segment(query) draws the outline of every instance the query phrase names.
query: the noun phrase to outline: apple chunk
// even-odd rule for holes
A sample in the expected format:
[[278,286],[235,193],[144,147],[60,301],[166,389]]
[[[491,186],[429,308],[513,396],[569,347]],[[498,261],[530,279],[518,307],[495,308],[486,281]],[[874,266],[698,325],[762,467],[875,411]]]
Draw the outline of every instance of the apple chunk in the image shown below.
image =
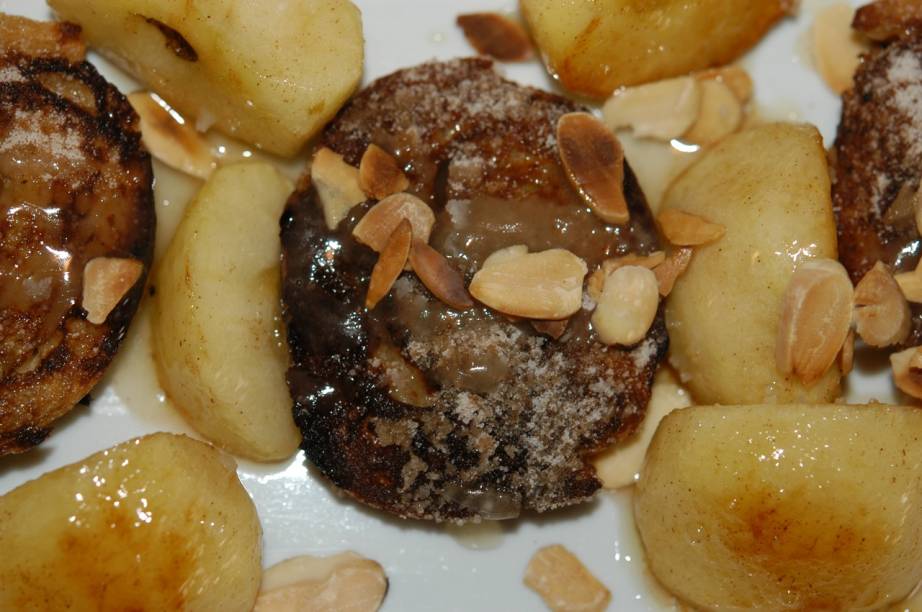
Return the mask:
[[61,18],[80,24],[88,43],[144,83],[181,112],[243,140],[277,154],[292,155],[331,118],[359,84],[363,63],[363,38],[360,11],[348,0],[293,0],[286,2],[228,2],[221,0],[52,0],[48,2]]
[[663,420],[653,440],[635,494],[635,517],[651,569],[660,582],[699,610],[873,610],[905,598],[922,577],[922,410],[879,405],[755,405],[695,407],[673,412]]

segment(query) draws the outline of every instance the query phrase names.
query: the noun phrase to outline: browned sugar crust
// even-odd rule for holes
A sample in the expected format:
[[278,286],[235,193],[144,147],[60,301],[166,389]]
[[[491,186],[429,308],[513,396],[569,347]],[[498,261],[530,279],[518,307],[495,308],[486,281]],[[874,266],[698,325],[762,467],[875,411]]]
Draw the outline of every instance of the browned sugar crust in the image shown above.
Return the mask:
[[[524,510],[546,511],[586,500],[601,486],[586,456],[631,433],[643,418],[654,372],[668,344],[661,314],[644,340],[629,349],[603,346],[590,335],[587,308],[574,316],[560,342],[538,335],[527,322],[508,320],[481,306],[458,314],[435,300],[410,272],[402,275],[389,295],[369,314],[362,304],[376,254],[351,238],[351,230],[370,203],[355,208],[334,232],[326,230],[315,191],[305,184],[292,195],[282,221],[284,310],[292,359],[288,380],[307,458],[338,487],[365,504],[405,517],[444,520],[514,517]],[[325,131],[322,142],[356,165],[371,142],[395,156],[408,175],[411,191],[430,203],[438,219],[430,242],[469,280],[484,256],[496,247],[525,242],[533,251],[563,245],[592,262],[627,252],[646,253],[658,247],[653,221],[633,174],[627,167],[624,187],[633,220],[625,228],[610,228],[597,221],[573,192],[561,170],[553,131],[560,115],[581,109],[564,98],[500,79],[487,59],[467,59],[417,66],[380,79],[356,96]],[[374,355],[381,344],[396,344],[405,359],[422,373],[431,391],[431,404],[421,408],[396,401],[388,395],[389,371]],[[474,217],[479,223],[474,229],[463,225]]]

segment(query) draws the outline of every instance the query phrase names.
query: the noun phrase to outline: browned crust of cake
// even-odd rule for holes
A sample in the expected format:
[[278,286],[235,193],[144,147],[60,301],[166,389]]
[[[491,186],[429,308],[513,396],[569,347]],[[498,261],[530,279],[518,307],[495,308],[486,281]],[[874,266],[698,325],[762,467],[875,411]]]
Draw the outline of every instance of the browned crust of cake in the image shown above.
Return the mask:
[[[290,199],[282,221],[284,310],[293,365],[288,374],[296,421],[303,432],[305,454],[337,487],[368,505],[408,518],[451,520],[513,517],[525,510],[545,511],[587,500],[601,486],[586,456],[633,432],[644,416],[655,369],[666,353],[667,340],[661,312],[646,338],[632,348],[607,347],[595,340],[550,341],[534,333],[525,322],[513,322],[478,308],[463,315],[472,327],[450,331],[448,340],[419,341],[408,330],[392,329],[366,311],[362,301],[376,254],[351,238],[351,229],[369,205],[360,206],[332,232],[326,228],[315,191],[304,181]],[[509,206],[533,196],[571,202],[574,194],[561,169],[553,133],[559,116],[581,109],[565,98],[514,84],[497,76],[489,59],[468,59],[418,66],[381,78],[355,97],[324,132],[323,143],[357,166],[368,144],[375,143],[397,158],[412,184],[409,190],[431,203],[437,214],[450,201],[491,195]],[[368,357],[382,336],[395,343],[408,361],[426,374],[433,361],[459,344],[498,352],[511,373],[496,390],[480,392],[437,386],[433,406],[416,407],[393,400]],[[654,223],[633,173],[626,167],[624,187],[633,220],[612,237],[613,254],[653,251],[658,245]],[[410,273],[405,273],[379,308],[389,313],[399,292],[403,299],[433,299]]]
[[[899,272],[914,270],[918,262],[921,244],[912,213],[896,215],[891,210],[902,189],[913,193],[918,189],[922,175],[922,38],[914,34],[871,51],[865,55],[855,75],[853,88],[844,94],[842,114],[833,151],[833,203],[838,229],[840,259],[856,283],[879,259]],[[922,344],[922,307],[913,304],[913,327],[906,345]]]
[[[155,220],[153,204],[151,161],[140,141],[137,118],[126,99],[81,58],[83,48],[77,37],[79,30],[64,24],[45,24],[1,16],[0,31],[34,35],[25,43],[5,36],[0,44],[0,164],[0,263],[0,296],[7,295],[0,307],[0,455],[23,452],[41,442],[50,433],[53,422],[65,414],[90,392],[110,363],[138,305],[153,252]],[[138,259],[144,263],[144,275],[99,326],[88,322],[80,305],[82,268],[89,259],[102,256]],[[37,267],[35,257],[43,249],[52,249],[69,257],[63,273],[48,274],[51,289],[33,300],[18,296],[15,277],[3,278],[3,271]],[[55,222],[46,224],[36,219],[43,213],[13,214],[12,208],[25,206],[37,211],[54,209]],[[29,160],[19,168],[3,161],[15,158]],[[52,57],[53,45],[59,45],[64,57]]]

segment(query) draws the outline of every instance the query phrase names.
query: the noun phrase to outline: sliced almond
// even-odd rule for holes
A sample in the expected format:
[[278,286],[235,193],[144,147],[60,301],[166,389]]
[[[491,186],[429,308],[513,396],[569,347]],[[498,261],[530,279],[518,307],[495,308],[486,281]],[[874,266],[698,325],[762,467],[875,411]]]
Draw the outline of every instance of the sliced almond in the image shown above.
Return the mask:
[[812,29],[813,57],[819,74],[833,91],[840,94],[851,87],[854,73],[860,63],[860,55],[870,48],[851,27],[856,10],[847,3],[841,2],[826,7],[817,13]]
[[877,347],[884,347],[904,342],[910,333],[911,314],[908,303],[890,272],[882,262],[878,261],[872,269],[868,271],[855,287],[854,297],[856,309],[855,316],[857,333],[866,344]]
[[628,254],[620,257],[604,260],[600,266],[589,276],[587,283],[587,290],[590,296],[594,301],[598,301],[603,289],[605,279],[610,273],[619,268],[628,265],[636,265],[652,269],[654,269],[665,261],[666,256],[664,251],[656,251],[648,255]]
[[855,334],[854,330],[850,329],[843,345],[837,359],[840,370],[843,376],[847,375],[852,371],[854,363],[854,352]]
[[659,294],[663,297],[668,296],[671,292],[678,277],[684,273],[690,263],[694,251],[690,248],[680,248],[671,252],[668,258],[660,265],[654,268],[653,271],[658,283]]
[[604,344],[632,345],[644,338],[655,317],[659,303],[659,295],[657,279],[650,269],[639,266],[624,266],[614,271],[606,278],[602,292],[591,320],[592,326]]
[[922,4],[917,0],[876,0],[859,8],[856,13],[852,24],[853,28],[875,41],[886,41],[904,34],[907,29],[918,25],[922,20]]
[[793,273],[783,297],[776,346],[776,365],[781,374],[797,376],[806,386],[816,382],[833,364],[846,339],[851,325],[854,291],[845,269],[839,262],[828,259],[819,259],[804,262]]
[[409,181],[395,158],[375,144],[370,144],[364,153],[359,166],[359,186],[368,197],[380,200],[390,195],[404,191],[409,187]]
[[139,116],[142,140],[152,155],[167,165],[190,175],[203,179],[208,178],[217,165],[210,144],[194,127],[157,95],[149,92],[135,92],[127,96],[129,102]]
[[105,322],[108,316],[137,282],[141,276],[145,265],[140,260],[124,258],[98,257],[91,260],[85,265],[83,273],[83,289],[81,306],[87,313],[86,320],[91,323],[99,325]]
[[612,129],[631,127],[636,136],[654,138],[668,141],[681,136],[688,131],[698,118],[701,101],[701,91],[699,82],[695,77],[685,76],[618,90],[605,104],[602,111],[605,123]]
[[487,55],[502,61],[522,61],[530,58],[532,53],[530,40],[524,28],[518,23],[498,13],[485,12],[459,15],[456,21],[470,44],[480,54]]
[[608,607],[611,597],[609,590],[586,568],[576,556],[562,545],[551,545],[538,550],[529,562],[525,572],[524,583],[538,593],[553,612],[600,612]]
[[918,399],[922,399],[922,347],[913,347],[902,351],[891,354],[890,359],[895,383],[898,388],[909,395]]
[[533,320],[531,322],[532,327],[539,333],[547,336],[555,340],[559,339],[565,332],[569,323],[569,319],[563,319],[561,320],[551,320],[549,321]]
[[389,342],[381,342],[371,349],[371,366],[377,370],[381,379],[387,386],[389,396],[399,402],[418,407],[428,407],[433,405],[434,399],[430,393],[423,373],[414,365],[405,359],[400,350]]
[[741,104],[745,104],[752,98],[753,90],[753,82],[747,71],[738,65],[729,65],[700,72],[695,75],[699,80],[716,80],[726,85],[733,93]]
[[388,588],[388,581],[380,564],[351,552],[347,552],[329,557],[302,556],[289,559],[273,566],[264,572],[261,588],[253,612],[297,612],[307,610],[314,612],[337,612],[341,610],[352,612],[374,612],[379,609]]
[[408,219],[402,219],[389,238],[385,246],[381,251],[370,277],[365,303],[367,309],[373,309],[378,302],[389,293],[391,288],[404,269],[404,267],[408,260],[412,239],[412,228]]
[[464,285],[463,279],[458,271],[439,253],[421,240],[414,240],[410,253],[410,262],[414,271],[429,291],[444,303],[455,309],[462,310],[473,307],[474,303]]
[[506,314],[530,319],[557,320],[568,318],[580,309],[582,302],[582,283],[587,271],[586,262],[565,249],[552,249],[536,253],[527,253],[518,257],[506,258],[483,267],[474,275],[469,290],[476,299],[489,307]]
[[703,80],[701,84],[701,105],[698,118],[689,130],[682,137],[683,141],[704,145],[710,145],[717,142],[736,131],[740,128],[743,118],[743,108],[738,98],[727,84],[717,80]]
[[495,251],[485,259],[481,266],[483,268],[509,260],[517,258],[528,253],[528,247],[525,245],[513,245]]
[[411,223],[414,241],[428,242],[435,219],[433,211],[427,204],[417,197],[407,193],[399,193],[387,197],[370,208],[354,228],[352,233],[357,240],[376,251],[380,251],[384,247],[392,232],[403,219],[407,219]]
[[710,222],[699,216],[676,209],[668,209],[660,212],[657,218],[660,228],[667,240],[671,243],[678,246],[698,246],[712,242],[722,237],[726,231],[724,226],[719,224]]
[[559,118],[557,125],[557,146],[563,166],[570,181],[582,198],[598,217],[607,223],[619,225],[627,222],[629,218],[628,206],[623,193],[624,167],[624,154],[620,143],[611,131],[600,121],[588,113],[568,113]]
[[896,274],[894,278],[907,301],[913,303],[922,304],[922,274],[918,269],[914,271]]
[[[894,200],[884,213],[882,219],[887,225],[898,225],[908,220],[915,220],[918,227],[918,190],[912,188],[909,183],[904,183],[901,187]],[[835,162],[833,161],[829,164],[834,168]]]
[[317,192],[319,201],[323,211],[327,228],[331,230],[335,229],[353,207],[366,201],[367,197],[359,186],[358,169],[346,163],[341,156],[326,147],[320,149],[315,153],[310,170],[311,181]]

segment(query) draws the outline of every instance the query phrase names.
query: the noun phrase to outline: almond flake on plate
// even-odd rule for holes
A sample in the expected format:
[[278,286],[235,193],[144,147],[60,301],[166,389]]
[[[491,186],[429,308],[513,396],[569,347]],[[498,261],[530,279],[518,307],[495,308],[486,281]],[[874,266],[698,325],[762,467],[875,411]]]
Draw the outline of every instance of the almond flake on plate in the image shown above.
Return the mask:
[[910,333],[911,314],[908,303],[899,286],[884,264],[878,261],[872,269],[868,271],[855,287],[854,299],[856,308],[855,317],[857,333],[868,346],[884,347],[904,342]]
[[836,3],[823,8],[816,16],[812,29],[813,57],[819,74],[833,91],[840,94],[851,87],[854,74],[860,62],[860,55],[869,49],[869,46],[851,26],[856,10],[847,3]]
[[697,215],[674,209],[667,209],[659,213],[657,220],[664,237],[671,243],[677,246],[700,246],[714,241],[723,236],[726,230],[724,226],[719,224],[710,222]]
[[529,59],[532,54],[531,42],[523,26],[509,18],[497,13],[485,12],[459,15],[456,20],[457,25],[461,28],[467,40],[478,53],[492,57],[501,61],[521,61]]
[[699,116],[701,101],[701,90],[699,80],[689,75],[622,89],[615,92],[604,105],[602,112],[605,123],[613,130],[626,127],[632,128],[635,136],[653,138],[667,141],[680,137],[690,129]]
[[108,316],[140,278],[144,268],[143,263],[139,260],[127,258],[98,257],[91,260],[85,265],[83,273],[83,289],[81,306],[87,313],[86,319],[91,323],[99,325],[104,323]]
[[169,166],[190,175],[204,179],[208,178],[217,165],[210,145],[200,133],[157,95],[149,92],[135,92],[126,97],[140,118],[140,126],[143,142],[153,156]]
[[689,266],[693,253],[693,249],[685,247],[677,249],[671,252],[668,258],[661,264],[652,269],[658,283],[659,294],[663,297],[667,297],[671,293],[677,279],[682,275]]
[[411,223],[414,241],[428,242],[435,220],[435,216],[430,206],[414,195],[406,193],[398,193],[387,197],[370,208],[354,228],[352,234],[360,242],[379,252],[383,249],[392,232],[403,219],[407,219]]
[[604,260],[600,266],[590,275],[587,281],[587,292],[594,301],[598,301],[603,289],[605,280],[610,273],[623,266],[634,265],[645,267],[654,270],[666,260],[665,251],[655,251],[647,255],[641,255],[630,253],[623,256]]
[[542,547],[533,555],[526,568],[524,579],[525,584],[538,593],[553,612],[600,612],[606,609],[611,599],[611,593],[582,563],[573,553],[560,544]]
[[453,308],[460,310],[472,308],[474,304],[468,292],[465,288],[463,280],[459,272],[437,251],[421,240],[414,240],[410,253],[409,260],[413,270],[429,291],[443,302]]
[[901,273],[894,275],[894,279],[899,286],[905,298],[911,303],[922,304],[922,271],[917,269],[913,271]]
[[327,228],[331,230],[335,229],[353,207],[366,201],[367,197],[359,186],[358,169],[346,163],[341,156],[324,146],[315,153],[310,169],[311,182],[316,190],[323,213]]
[[556,133],[559,155],[569,180],[586,203],[598,217],[607,223],[619,225],[628,222],[629,210],[623,191],[624,169],[624,154],[622,146],[613,133],[600,121],[588,113],[567,113],[558,120]]
[[359,186],[368,197],[380,200],[396,193],[404,191],[409,187],[409,181],[395,158],[381,148],[374,144],[370,144],[363,155],[359,167]]
[[922,399],[922,347],[913,347],[891,354],[890,359],[894,382],[900,390],[917,399]]
[[379,301],[389,293],[392,286],[403,271],[408,259],[412,240],[412,228],[408,219],[403,219],[394,230],[382,250],[370,276],[368,291],[366,296],[365,307],[370,310],[374,308]]
[[591,319],[592,326],[602,343],[609,345],[632,345],[643,339],[655,318],[659,303],[659,293],[657,280],[654,272],[645,267],[629,265],[618,268],[606,277],[602,291]]
[[695,75],[700,81],[709,80],[715,80],[722,83],[728,87],[736,97],[741,104],[745,104],[752,98],[753,90],[753,82],[750,76],[746,70],[740,66],[736,65],[729,65],[711,69],[700,72]]
[[702,145],[711,145],[738,130],[743,120],[743,108],[736,94],[723,82],[711,79],[701,81],[701,106],[698,118],[689,130],[683,136],[681,140]]

